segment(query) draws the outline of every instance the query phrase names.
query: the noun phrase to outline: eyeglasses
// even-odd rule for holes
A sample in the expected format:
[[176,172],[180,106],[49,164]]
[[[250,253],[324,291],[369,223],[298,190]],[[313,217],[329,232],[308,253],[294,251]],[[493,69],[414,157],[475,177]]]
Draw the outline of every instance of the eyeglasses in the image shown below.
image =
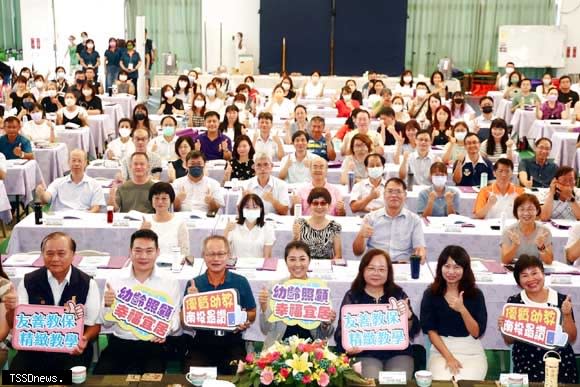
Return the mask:
[[519,207],[517,210],[518,213],[536,213],[537,211],[536,207]]
[[314,200],[311,202],[311,206],[316,207],[322,207],[327,205],[328,203],[324,200]]
[[393,189],[388,189],[384,192],[388,195],[401,195],[405,192],[403,190]]
[[364,269],[369,273],[376,274],[381,274],[383,275],[387,273],[387,268],[385,267],[376,267],[368,266]]
[[223,251],[221,252],[209,252],[204,254],[204,257],[209,258],[223,258],[227,256],[228,254],[228,252]]
[[266,168],[270,166],[270,163],[258,163],[254,164],[255,168]]
[[539,150],[547,151],[551,151],[551,147],[543,146],[537,146],[536,148]]

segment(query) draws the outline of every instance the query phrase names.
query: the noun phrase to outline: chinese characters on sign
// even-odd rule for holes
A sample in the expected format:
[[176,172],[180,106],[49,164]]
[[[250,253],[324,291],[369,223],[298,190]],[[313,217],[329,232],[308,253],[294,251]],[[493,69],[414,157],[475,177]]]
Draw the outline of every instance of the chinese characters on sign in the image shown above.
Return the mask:
[[183,301],[183,313],[185,325],[190,327],[221,330],[235,330],[237,325],[245,321],[239,321],[240,307],[238,304],[237,290],[233,289],[224,289],[226,290],[213,291],[186,295]]
[[83,318],[77,318],[74,312],[68,313],[63,306],[32,305],[22,304],[17,307],[15,311],[12,344],[14,348],[18,350],[52,352],[61,352],[70,353],[78,344],[83,334],[84,328],[84,323]]
[[553,307],[534,307],[521,304],[508,304],[504,305],[502,313],[504,320],[501,330],[502,333],[518,340],[549,349],[559,346],[564,346],[567,342],[567,334],[563,332],[560,323],[560,309]]
[[404,301],[398,301],[394,298],[390,298],[388,304],[362,304],[344,305],[341,311],[342,317],[342,343],[343,347],[348,349],[356,347],[362,350],[399,350],[407,348],[409,343],[407,310]]
[[332,308],[330,294],[330,290],[325,281],[313,278],[314,279],[300,280],[295,279],[289,280],[282,284],[277,284],[271,289],[270,302],[271,315],[268,320],[269,322],[283,321],[288,325],[298,325],[306,329],[314,329],[318,327],[322,321],[329,321]]
[[117,322],[122,329],[132,332],[139,340],[149,340],[155,337],[161,338],[165,338],[168,334],[171,327],[171,321],[175,311],[174,301],[166,293],[154,290],[141,285],[137,285],[132,288],[124,287],[118,290],[115,301],[111,307],[111,312],[105,315],[105,320]]

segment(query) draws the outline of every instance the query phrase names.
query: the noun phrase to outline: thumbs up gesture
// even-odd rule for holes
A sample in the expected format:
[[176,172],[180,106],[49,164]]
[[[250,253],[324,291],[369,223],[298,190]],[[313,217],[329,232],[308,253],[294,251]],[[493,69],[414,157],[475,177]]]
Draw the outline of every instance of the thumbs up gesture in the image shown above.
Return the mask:
[[5,307],[7,311],[10,311],[15,309],[18,303],[18,297],[14,286],[11,282],[9,290],[3,297],[2,300],[4,303]]
[[267,291],[266,287],[262,287],[259,294],[259,302],[261,310],[264,311],[267,309],[267,305],[269,296],[268,289]]
[[13,154],[17,157],[21,158],[23,154],[23,152],[21,148],[21,143],[19,143],[13,150]]
[[35,192],[38,199],[41,199],[43,195],[46,191],[46,188],[44,184],[42,183],[36,187]]
[[192,280],[190,285],[187,290],[188,294],[195,294],[199,293],[199,292],[195,285],[195,282]]
[[65,308],[65,312],[70,313],[74,313],[76,317],[76,319],[80,319],[84,317],[84,309],[83,305],[79,304],[77,304],[71,300],[69,300],[66,304],[64,308]]
[[152,225],[150,221],[147,220],[145,216],[143,216],[142,221],[142,223],[140,229],[151,229]]
[[570,316],[572,313],[572,304],[570,296],[568,295],[564,301],[563,301],[561,309],[563,315],[566,316]]
[[195,150],[197,151],[201,151],[201,144],[199,140],[196,140],[195,144],[194,145]]
[[457,297],[456,296],[446,295],[445,297],[447,301],[450,308],[459,313],[461,313],[465,308],[463,300],[464,291],[461,291]]
[[360,233],[362,237],[366,238],[370,238],[373,234],[373,227],[369,225],[367,220],[365,217],[361,226]]
[[105,307],[109,307],[113,304],[116,295],[115,292],[109,283],[107,281],[104,296],[104,301]]
[[410,318],[411,314],[411,310],[409,304],[409,299],[407,298],[403,300],[397,300],[396,305],[398,311],[400,316],[405,316],[405,318]]
[[187,197],[187,192],[186,194],[185,188],[186,187],[182,186],[177,195],[177,197],[181,202],[185,201]]

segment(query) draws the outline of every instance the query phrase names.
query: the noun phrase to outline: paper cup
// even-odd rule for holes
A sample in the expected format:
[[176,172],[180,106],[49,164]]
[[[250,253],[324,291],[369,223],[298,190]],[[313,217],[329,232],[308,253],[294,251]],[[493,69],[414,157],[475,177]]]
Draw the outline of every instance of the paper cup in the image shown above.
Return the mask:
[[425,370],[422,370],[415,372],[415,377],[418,387],[427,387],[431,386],[432,380],[432,373],[429,371]]
[[77,384],[85,383],[87,374],[86,371],[86,367],[84,366],[76,366],[71,368],[72,376],[72,383]]

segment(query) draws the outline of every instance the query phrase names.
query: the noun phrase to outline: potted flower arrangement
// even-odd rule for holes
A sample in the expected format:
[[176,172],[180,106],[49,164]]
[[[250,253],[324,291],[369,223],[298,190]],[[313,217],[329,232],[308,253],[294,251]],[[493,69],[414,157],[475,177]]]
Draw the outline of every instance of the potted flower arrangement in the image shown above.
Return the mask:
[[278,342],[258,354],[251,353],[247,355],[245,361],[238,361],[238,372],[233,381],[236,386],[246,387],[271,386],[336,386],[340,387],[350,385],[374,385],[374,381],[365,380],[355,369],[357,365],[353,365],[351,359],[345,354],[338,355],[329,350],[326,342],[321,340],[311,341],[293,336],[283,342]]

